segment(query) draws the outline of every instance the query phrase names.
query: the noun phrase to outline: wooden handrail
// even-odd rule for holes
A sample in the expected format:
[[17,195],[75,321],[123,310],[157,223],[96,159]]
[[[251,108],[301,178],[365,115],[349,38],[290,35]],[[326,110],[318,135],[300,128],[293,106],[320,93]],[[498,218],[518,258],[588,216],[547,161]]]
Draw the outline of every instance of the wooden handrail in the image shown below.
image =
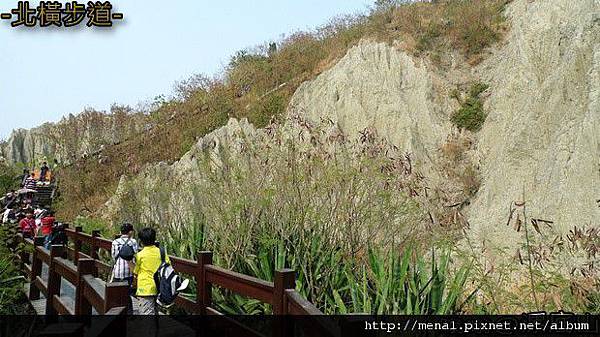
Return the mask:
[[[35,247],[31,264],[28,256],[22,255],[22,264],[31,270],[30,300],[36,300],[42,292],[49,298],[47,305],[47,313],[90,314],[93,306],[100,314],[123,312],[118,308],[127,307],[127,284],[102,284],[96,279],[99,269],[110,270],[111,266],[98,259],[101,250],[110,251],[113,242],[100,237],[99,231],[95,231],[92,235],[84,233],[81,227],[64,229],[73,248],[65,246],[52,246],[52,250],[43,249],[41,238],[30,239],[21,237],[21,241]],[[198,252],[195,261],[174,256],[170,256],[171,263],[176,270],[196,280],[196,301],[180,296],[176,300],[176,305],[191,313],[209,315],[222,315],[212,305],[212,286],[223,288],[240,295],[256,299],[273,306],[273,313],[277,315],[324,315],[321,311],[295,291],[295,273],[291,270],[277,270],[273,282],[263,280],[212,265],[212,252]],[[73,284],[76,288],[75,309],[68,308],[60,294],[60,282],[61,278]],[[49,265],[50,278],[47,283],[41,278],[41,267],[44,263]],[[273,336],[282,336],[289,332],[291,327],[277,325]],[[81,251],[85,246],[89,247],[89,255]]]
[[292,289],[288,289],[285,293],[287,300],[288,307],[287,312],[292,315],[322,315],[323,313],[317,309],[314,305],[302,297],[296,290]]
[[177,257],[171,256],[169,256],[172,265],[174,269],[176,269],[178,272],[190,275],[194,275],[197,271],[197,261],[189,260]]
[[52,304],[58,314],[63,315],[74,315],[75,313],[73,308],[66,302],[67,298],[58,296],[59,295],[54,295],[53,298]]
[[56,271],[61,277],[65,279],[72,284],[76,284],[78,278],[77,273],[77,266],[70,261],[64,258],[58,257],[55,260],[55,266]]
[[213,265],[205,265],[206,273],[206,281],[214,285],[222,287],[247,297],[256,299],[269,304],[273,304],[273,296],[274,286],[272,282],[265,281],[239,273],[230,271]]
[[[115,308],[127,306],[129,286],[125,283],[116,283],[99,286],[91,280],[97,272],[96,266],[97,260],[81,258],[76,265],[68,259],[68,252],[64,245],[53,245],[49,251],[41,246],[44,241],[44,237],[38,237],[32,240],[24,237],[19,233],[18,238],[20,242],[34,245],[33,253],[30,260],[29,256],[21,255],[21,261],[24,266],[29,266],[30,273],[29,277],[30,281],[29,300],[38,300],[41,292],[46,298],[46,314],[50,315],[59,314],[91,314],[92,305],[99,313],[104,314]],[[74,285],[75,291],[74,306],[70,304],[67,297],[61,296],[61,284],[63,279]],[[48,280],[41,279],[42,264],[48,264]]]

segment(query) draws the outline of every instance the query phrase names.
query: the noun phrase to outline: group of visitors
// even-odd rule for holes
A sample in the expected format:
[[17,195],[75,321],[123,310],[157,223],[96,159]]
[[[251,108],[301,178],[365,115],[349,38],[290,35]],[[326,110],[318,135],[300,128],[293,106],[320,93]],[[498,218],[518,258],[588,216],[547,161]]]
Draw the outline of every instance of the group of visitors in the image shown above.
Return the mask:
[[43,162],[39,170],[39,175],[37,175],[35,171],[31,171],[27,169],[24,169],[20,177],[21,187],[26,188],[35,188],[38,183],[49,183],[51,179],[51,174],[50,169],[47,162]]
[[[174,286],[175,288],[166,290],[169,294],[159,293],[159,288],[164,293],[165,287],[161,286],[160,279],[165,276],[170,276],[169,268],[172,272],[169,258],[164,248],[159,246],[156,241],[156,230],[147,227],[140,230],[137,236],[142,249],[134,238],[135,228],[129,223],[124,223],[121,227],[121,235],[112,242],[111,254],[115,262],[111,277],[113,282],[127,282],[130,288],[130,295],[135,295],[138,303],[138,315],[153,315],[159,313],[157,304],[167,307],[172,303],[162,303],[161,299],[172,297],[178,292],[186,288],[190,281],[181,279],[172,271],[173,277],[169,277],[166,287]],[[133,313],[133,305],[130,296],[128,306],[128,313]]]
[[19,177],[20,181],[21,189],[17,191],[13,190],[9,192],[1,199],[3,211],[2,216],[2,223],[7,224],[18,224],[18,230],[26,237],[44,236],[45,240],[44,244],[47,248],[52,243],[55,236],[54,228],[56,220],[54,216],[54,212],[48,207],[34,203],[34,194],[38,183],[47,184],[50,177],[50,170],[46,162],[43,162],[39,171],[39,177],[36,177],[36,172],[31,172],[27,169],[23,169],[23,174]]
[[[130,315],[134,312],[132,296],[137,297],[138,314],[145,315],[158,314],[158,306],[168,308],[172,303],[177,293],[187,287],[189,280],[181,279],[170,265],[169,258],[164,248],[160,247],[156,241],[156,231],[151,228],[144,228],[139,231],[136,241],[134,225],[125,222],[120,229],[120,236],[112,242],[111,254],[114,261],[114,265],[109,282],[126,282],[130,290],[129,302],[127,310]],[[33,202],[32,190],[41,182],[46,182],[49,176],[49,169],[45,161],[39,171],[39,177],[25,169],[20,179],[22,189],[18,191],[11,190],[5,197],[1,199],[4,210],[2,220],[3,224],[14,224],[23,236],[29,238],[44,237],[44,245],[48,250],[52,244],[67,244],[67,239],[61,225],[57,221],[54,213],[49,207],[43,208]],[[161,283],[162,278],[169,278],[166,282]]]
[[58,233],[55,229],[56,218],[53,211],[38,209],[34,211],[27,211],[19,222],[19,228],[24,237],[32,238],[41,236],[44,237],[44,246],[48,249],[51,244],[55,242],[55,238]]
[[[109,282],[126,282],[130,288],[127,314],[134,314],[134,308],[131,295],[137,297],[137,314],[144,315],[153,315],[158,313],[157,303],[162,305],[159,298],[159,286],[157,279],[157,271],[166,266],[170,266],[170,260],[164,248],[160,248],[156,240],[156,231],[151,228],[144,228],[137,234],[137,241],[134,237],[135,231],[133,225],[125,222],[121,227],[120,236],[112,242],[111,255],[114,261],[114,265]],[[18,222],[18,229],[26,237],[32,238],[43,236],[45,249],[49,249],[51,244],[63,244],[67,241],[57,242],[56,238],[62,232],[56,229],[58,225],[53,211],[44,210],[36,216],[38,210],[26,212]],[[188,280],[176,279],[173,284],[176,285],[176,289],[172,289],[173,295],[186,288],[189,282]]]

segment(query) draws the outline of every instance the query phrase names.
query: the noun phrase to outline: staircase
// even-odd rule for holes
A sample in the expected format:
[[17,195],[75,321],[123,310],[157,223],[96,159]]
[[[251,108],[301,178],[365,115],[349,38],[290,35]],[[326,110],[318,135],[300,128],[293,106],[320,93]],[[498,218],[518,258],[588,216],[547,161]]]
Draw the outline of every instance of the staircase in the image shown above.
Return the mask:
[[54,197],[55,187],[53,183],[48,185],[37,185],[34,189],[38,192],[34,194],[33,203],[36,205],[43,207],[47,207],[51,205]]

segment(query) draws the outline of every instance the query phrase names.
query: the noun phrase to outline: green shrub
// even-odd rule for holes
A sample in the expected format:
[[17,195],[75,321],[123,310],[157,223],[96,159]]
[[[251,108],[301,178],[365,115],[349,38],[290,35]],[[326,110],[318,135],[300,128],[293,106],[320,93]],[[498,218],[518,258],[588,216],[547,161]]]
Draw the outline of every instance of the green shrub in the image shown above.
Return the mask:
[[480,130],[486,118],[486,114],[483,108],[483,103],[480,96],[482,92],[488,88],[487,84],[478,83],[471,85],[468,97],[462,102],[459,110],[452,115],[451,120],[456,126],[475,132]]
[[472,84],[469,90],[469,95],[472,97],[479,97],[479,95],[489,88],[489,85],[479,82]]
[[98,218],[89,217],[85,217],[79,216],[81,217],[77,217],[73,223],[73,226],[82,226],[83,232],[89,234],[93,231],[98,230],[103,237],[108,238],[113,238],[114,234],[118,234],[118,227],[114,232],[108,222],[102,219]]
[[16,235],[16,231],[12,230],[5,226],[0,226],[0,315],[7,315],[24,314],[28,313],[28,308],[27,301],[24,294],[23,289],[25,278],[21,275],[16,262],[18,258],[17,254],[22,248],[22,246],[16,246],[14,251],[8,246],[15,243],[11,239]]
[[18,169],[16,167],[9,165],[0,163],[0,193],[4,194],[12,189],[15,189],[19,187],[19,182],[17,178],[19,173]]

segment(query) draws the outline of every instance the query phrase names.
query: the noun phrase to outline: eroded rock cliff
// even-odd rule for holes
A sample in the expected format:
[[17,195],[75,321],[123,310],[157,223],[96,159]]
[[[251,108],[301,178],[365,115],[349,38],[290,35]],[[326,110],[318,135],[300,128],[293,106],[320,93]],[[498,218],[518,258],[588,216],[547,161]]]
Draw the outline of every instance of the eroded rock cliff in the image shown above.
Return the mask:
[[363,40],[359,45],[350,49],[346,55],[333,67],[316,78],[301,85],[292,98],[289,109],[289,115],[297,114],[312,122],[329,121],[337,125],[344,134],[352,138],[360,137],[365,130],[375,130],[378,136],[386,139],[404,151],[412,153],[421,169],[429,170],[433,159],[451,129],[449,114],[457,106],[450,96],[450,91],[455,87],[448,78],[437,74],[427,60],[416,58],[398,48],[386,44]]
[[564,233],[574,226],[600,226],[600,156],[600,1],[594,0],[569,1],[565,0],[527,1],[514,1],[506,12],[512,28],[505,42],[477,70],[478,75],[491,86],[485,106],[488,116],[478,137],[477,152],[482,174],[482,186],[467,213],[477,241],[488,240],[502,247],[517,240],[518,233],[506,226],[515,201],[526,201],[528,222],[532,219],[552,220],[555,230]]
[[73,160],[100,150],[104,146],[114,144],[133,134],[142,130],[146,125],[146,117],[141,114],[135,114],[120,112],[114,112],[110,114],[93,111],[86,111],[76,116],[71,115],[56,123],[47,123],[35,128],[14,130],[6,141],[0,145],[0,156],[5,158],[10,163],[34,163],[39,161],[56,159],[60,163],[64,164]]
[[56,145],[52,139],[48,136],[51,125],[46,124],[30,130],[22,129],[14,130],[6,142],[0,145],[0,156],[5,158],[10,163],[28,163],[33,161],[37,158],[41,159],[52,155],[56,149]]

